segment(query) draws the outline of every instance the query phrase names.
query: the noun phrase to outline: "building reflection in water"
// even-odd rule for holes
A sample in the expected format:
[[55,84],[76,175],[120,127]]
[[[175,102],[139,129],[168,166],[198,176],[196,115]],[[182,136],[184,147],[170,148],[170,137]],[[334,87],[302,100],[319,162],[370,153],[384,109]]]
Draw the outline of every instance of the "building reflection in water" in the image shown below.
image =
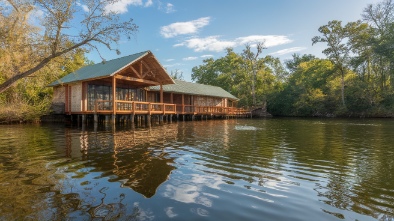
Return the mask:
[[66,150],[65,152],[66,156],[74,159],[78,158],[88,162],[84,165],[93,167],[95,171],[102,172],[102,177],[109,177],[109,182],[120,182],[123,186],[128,187],[148,198],[152,197],[156,193],[156,189],[167,179],[174,167],[174,161],[165,150],[166,145],[177,140],[177,136],[178,128],[177,124],[166,124],[164,125],[145,128],[116,128],[116,126],[111,126],[111,128],[87,128],[83,127],[82,130],[66,129]]

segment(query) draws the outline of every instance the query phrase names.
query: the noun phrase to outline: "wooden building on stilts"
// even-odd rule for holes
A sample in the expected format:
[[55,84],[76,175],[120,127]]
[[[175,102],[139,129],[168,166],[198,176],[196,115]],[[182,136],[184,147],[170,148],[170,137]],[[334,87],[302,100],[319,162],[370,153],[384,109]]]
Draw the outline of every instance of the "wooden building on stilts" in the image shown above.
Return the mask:
[[102,121],[143,121],[150,122],[152,115],[160,120],[166,119],[171,120],[175,117],[182,119],[200,117],[237,117],[250,115],[249,111],[242,110],[235,107],[238,99],[220,87],[191,83],[172,79],[150,50],[84,67],[50,84],[54,88],[53,105],[55,114],[65,114],[74,119],[85,121],[89,119],[95,122]]

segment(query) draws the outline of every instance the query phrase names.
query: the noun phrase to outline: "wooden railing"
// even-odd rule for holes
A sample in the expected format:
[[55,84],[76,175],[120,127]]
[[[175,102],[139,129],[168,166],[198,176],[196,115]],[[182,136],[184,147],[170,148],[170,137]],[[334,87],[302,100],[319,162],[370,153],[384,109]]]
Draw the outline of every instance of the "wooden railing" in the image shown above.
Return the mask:
[[[142,102],[136,101],[131,101],[115,100],[116,113],[127,114],[175,114],[176,112],[175,108],[175,104],[160,103]],[[113,112],[112,101],[104,100],[97,100],[95,104],[95,108],[94,112],[99,113],[104,113]]]
[[204,106],[184,105],[176,105],[176,110],[178,114],[195,114],[199,115],[203,114],[210,115],[210,114],[215,115],[246,115],[251,114],[249,110],[242,109],[234,107],[230,107],[212,106]]
[[[232,107],[210,106],[179,105],[174,104],[162,103],[157,103],[134,101],[130,101],[116,100],[115,103],[116,110],[115,113],[124,114],[182,114],[205,115],[249,115],[250,111],[238,108]],[[96,100],[95,104],[94,113],[113,113],[112,108],[113,108],[112,101],[108,100]]]

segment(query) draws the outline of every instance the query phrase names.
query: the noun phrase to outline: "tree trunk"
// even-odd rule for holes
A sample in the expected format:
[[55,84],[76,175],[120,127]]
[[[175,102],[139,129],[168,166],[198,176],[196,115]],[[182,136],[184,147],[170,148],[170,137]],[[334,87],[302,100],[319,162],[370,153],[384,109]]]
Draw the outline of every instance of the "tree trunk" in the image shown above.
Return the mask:
[[256,105],[256,101],[255,86],[256,72],[255,68],[253,68],[252,79],[252,92],[253,104],[254,108]]
[[341,76],[342,74],[341,79],[341,93],[342,103],[343,107],[346,107],[345,101],[345,97],[344,93],[345,89],[344,74],[344,70],[341,70]]
[[34,67],[22,73],[17,74],[13,76],[12,77],[1,84],[0,85],[0,93],[4,92],[6,90],[12,86],[15,82],[21,79],[31,75],[38,71],[46,65],[52,60],[55,58],[67,53],[93,40],[94,39],[87,39],[83,41],[80,41],[82,42],[76,44],[69,48],[64,49],[64,50],[51,55],[45,58],[39,63]]

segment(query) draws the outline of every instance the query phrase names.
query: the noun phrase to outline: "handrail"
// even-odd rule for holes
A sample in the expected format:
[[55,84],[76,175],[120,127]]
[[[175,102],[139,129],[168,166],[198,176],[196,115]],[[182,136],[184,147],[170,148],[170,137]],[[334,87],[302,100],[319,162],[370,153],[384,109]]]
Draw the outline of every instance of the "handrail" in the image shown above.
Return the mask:
[[[123,113],[132,113],[130,114],[142,113],[153,114],[151,113],[164,114],[175,114],[176,112],[176,105],[174,104],[162,103],[157,103],[138,101],[133,101],[115,100],[115,102],[116,112]],[[112,103],[112,101],[108,100],[96,100],[95,103],[94,111],[95,113],[100,112],[113,112]]]
[[[233,107],[211,106],[182,105],[177,104],[163,103],[157,103],[141,101],[135,101],[115,100],[115,105],[116,109],[114,113],[131,114],[185,114],[224,115],[241,115],[250,114],[251,112],[247,110],[240,108]],[[110,100],[96,100],[94,106],[94,113],[104,112],[106,113],[113,112],[112,101]]]
[[240,108],[232,107],[212,106],[205,106],[185,105],[176,105],[177,113],[184,114],[207,114],[236,115],[250,114],[251,112],[247,110]]

